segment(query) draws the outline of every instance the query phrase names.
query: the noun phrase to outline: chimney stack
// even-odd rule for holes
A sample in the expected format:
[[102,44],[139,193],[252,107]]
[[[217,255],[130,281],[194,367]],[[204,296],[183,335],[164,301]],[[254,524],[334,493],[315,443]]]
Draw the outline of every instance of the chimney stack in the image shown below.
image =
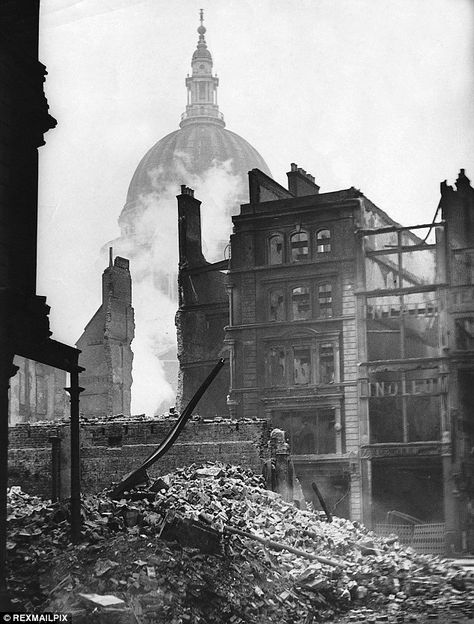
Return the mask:
[[200,210],[201,202],[194,197],[194,190],[184,185],[181,185],[181,194],[177,196],[178,204],[178,227],[179,249],[179,264],[189,266],[199,266],[206,263],[205,259],[202,253],[201,217]]
[[296,197],[318,194],[320,187],[315,182],[315,178],[303,169],[298,167],[296,163],[291,163],[291,170],[287,173],[288,181],[288,189],[291,194]]

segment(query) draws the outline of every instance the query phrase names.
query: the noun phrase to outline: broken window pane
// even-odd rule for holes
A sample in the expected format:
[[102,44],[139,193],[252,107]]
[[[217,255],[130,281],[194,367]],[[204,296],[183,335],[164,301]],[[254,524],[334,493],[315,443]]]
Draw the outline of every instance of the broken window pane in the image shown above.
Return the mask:
[[290,240],[291,259],[293,262],[307,260],[309,256],[308,236],[305,231],[301,231],[291,235]]
[[455,319],[455,331],[456,349],[463,350],[469,350],[474,349],[474,317]]
[[280,234],[275,234],[269,238],[268,242],[269,246],[269,264],[274,265],[283,263],[283,236]]
[[270,292],[270,320],[275,321],[280,321],[285,320],[284,295],[283,289],[277,289]]
[[294,348],[294,360],[293,364],[294,384],[297,385],[306,385],[310,383],[311,379],[311,353],[310,349],[305,347],[303,348],[297,347],[299,348]]
[[292,289],[292,318],[295,320],[302,320],[311,318],[310,293],[310,289],[307,287],[297,287]]
[[319,315],[321,317],[331,317],[333,313],[332,306],[332,288],[331,284],[323,284],[318,286],[318,293]]
[[318,231],[316,236],[317,246],[317,253],[326,253],[331,251],[331,232],[327,229]]
[[334,357],[334,345],[331,343],[323,343],[319,345],[319,383],[326,384],[334,383],[335,368]]
[[285,353],[284,349],[279,347],[275,347],[270,349],[269,356],[269,370],[270,386],[276,386],[285,385],[286,381],[285,376]]

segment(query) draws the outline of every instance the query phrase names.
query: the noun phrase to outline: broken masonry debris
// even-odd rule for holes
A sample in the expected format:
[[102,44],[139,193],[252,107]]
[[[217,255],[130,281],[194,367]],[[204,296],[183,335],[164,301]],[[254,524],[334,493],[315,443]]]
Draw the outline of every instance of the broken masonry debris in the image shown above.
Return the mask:
[[[66,519],[57,512],[61,505],[29,496],[16,487],[9,492],[9,583],[18,606],[30,612],[47,610],[77,613],[77,623],[93,621],[96,614],[102,622],[137,621],[141,624],[163,624],[175,621],[212,624],[254,622],[305,624],[322,621],[345,622],[375,622],[377,616],[386,615],[389,622],[423,621],[437,617],[442,624],[474,614],[474,578],[469,571],[440,558],[404,548],[395,537],[381,538],[359,524],[335,516],[330,524],[322,512],[300,510],[274,492],[264,489],[263,478],[240,466],[209,463],[179,469],[146,488],[138,487],[128,494],[134,499],[111,500],[106,493],[83,497],[83,543],[70,545]],[[124,605],[101,606],[78,595],[110,596],[124,601]],[[136,516],[132,527],[127,520],[130,509]],[[154,496],[132,496],[146,492]]]

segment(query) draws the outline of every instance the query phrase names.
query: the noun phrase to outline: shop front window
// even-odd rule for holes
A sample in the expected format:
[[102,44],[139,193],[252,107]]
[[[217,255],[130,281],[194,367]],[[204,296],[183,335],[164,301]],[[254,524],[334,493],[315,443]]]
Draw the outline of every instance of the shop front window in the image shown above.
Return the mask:
[[297,455],[326,454],[332,454],[336,453],[335,411],[333,408],[316,408],[309,410],[305,410],[287,411],[279,412],[272,417],[272,425],[286,431],[290,444],[292,454]]

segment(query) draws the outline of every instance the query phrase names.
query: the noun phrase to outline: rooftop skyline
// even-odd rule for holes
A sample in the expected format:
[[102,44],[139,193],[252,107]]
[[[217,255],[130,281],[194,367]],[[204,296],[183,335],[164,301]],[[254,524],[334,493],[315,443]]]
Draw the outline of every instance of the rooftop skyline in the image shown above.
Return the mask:
[[[241,135],[261,153],[277,181],[283,183],[292,161],[314,175],[323,192],[355,186],[393,218],[406,225],[431,221],[437,206],[441,179],[453,183],[461,166],[474,179],[473,152],[472,3],[460,0],[454,4],[447,0],[324,1],[290,0],[283,2],[211,1],[204,4],[206,39],[219,79],[219,106],[229,129]],[[59,125],[46,135],[46,145],[40,149],[40,204],[38,293],[48,296],[54,338],[73,344],[100,303],[100,275],[105,266],[98,253],[102,245],[118,235],[117,219],[125,202],[128,185],[141,157],[159,138],[177,129],[186,104],[185,76],[191,73],[190,60],[196,45],[200,3],[186,0],[170,5],[162,1],[100,1],[42,0],[40,59],[49,70],[45,88],[52,113]]]

